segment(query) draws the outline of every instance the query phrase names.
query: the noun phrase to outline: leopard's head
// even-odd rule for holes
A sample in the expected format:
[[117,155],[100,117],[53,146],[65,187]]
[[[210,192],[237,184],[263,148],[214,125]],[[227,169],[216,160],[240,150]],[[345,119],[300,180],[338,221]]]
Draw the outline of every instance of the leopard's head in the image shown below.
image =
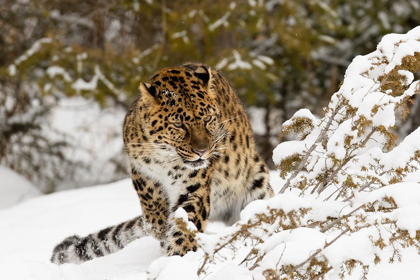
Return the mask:
[[164,149],[171,150],[173,154],[169,154],[167,160],[180,161],[188,168],[198,169],[206,166],[217,156],[226,133],[220,120],[220,111],[215,99],[215,93],[212,87],[212,69],[200,64],[186,64],[180,67],[166,68],[161,70],[151,77],[149,81],[140,85],[141,94],[140,99],[148,113],[147,127],[149,142],[159,145]]

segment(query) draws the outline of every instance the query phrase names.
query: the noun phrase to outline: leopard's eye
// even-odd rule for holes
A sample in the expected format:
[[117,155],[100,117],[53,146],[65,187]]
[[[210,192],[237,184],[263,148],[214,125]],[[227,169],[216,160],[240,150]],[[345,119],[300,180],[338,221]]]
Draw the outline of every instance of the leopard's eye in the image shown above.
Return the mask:
[[211,119],[211,116],[208,116],[204,118],[204,122],[208,123]]
[[174,125],[174,126],[178,128],[182,128],[183,124],[182,122],[176,122],[172,124]]

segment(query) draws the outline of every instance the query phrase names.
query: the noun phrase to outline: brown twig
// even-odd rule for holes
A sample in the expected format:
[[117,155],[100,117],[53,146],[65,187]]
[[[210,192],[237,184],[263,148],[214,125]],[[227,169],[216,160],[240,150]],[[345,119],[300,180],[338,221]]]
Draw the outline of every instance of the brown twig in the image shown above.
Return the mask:
[[349,217],[353,214],[360,209],[364,207],[364,205],[361,205],[353,210],[349,213],[338,218],[334,221],[320,230],[321,233],[324,233],[340,222],[342,220]]
[[296,271],[298,269],[302,267],[307,263],[309,262],[320,253],[325,249],[331,245],[336,241],[342,236],[351,230],[348,227],[347,229],[343,231],[336,237],[331,241],[325,244],[326,245],[322,248],[324,249],[319,249],[314,253],[307,258],[306,260],[299,264],[293,267],[292,271]]
[[312,145],[306,153],[304,157],[300,163],[298,167],[288,179],[282,188],[279,192],[280,194],[285,192],[285,191],[290,185],[291,180],[292,180],[302,171],[306,164],[310,156],[320,142],[324,139],[325,139],[327,133],[334,119],[338,112],[342,107],[341,106],[337,106],[330,116],[328,121],[324,128],[323,128],[315,142]]

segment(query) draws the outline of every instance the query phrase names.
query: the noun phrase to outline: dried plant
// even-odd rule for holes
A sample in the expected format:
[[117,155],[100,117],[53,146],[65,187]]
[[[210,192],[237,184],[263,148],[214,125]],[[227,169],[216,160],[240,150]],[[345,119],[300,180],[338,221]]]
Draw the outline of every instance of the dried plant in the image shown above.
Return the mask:
[[[365,56],[356,57],[347,70],[345,79],[339,91],[333,95],[323,118],[318,119],[307,110],[301,110],[283,124],[283,135],[293,134],[298,140],[284,142],[275,149],[273,158],[279,169],[284,182],[278,195],[268,201],[257,201],[248,206],[242,213],[241,220],[231,228],[215,236],[199,234],[200,243],[205,252],[198,274],[202,276],[212,272],[222,260],[230,260],[241,269],[256,279],[324,279],[331,274],[343,279],[356,272],[362,279],[367,279],[370,266],[385,261],[393,262],[401,260],[403,250],[414,246],[420,254],[420,225],[404,222],[408,214],[420,212],[417,201],[420,197],[420,184],[416,182],[410,183],[405,181],[408,175],[418,170],[420,157],[420,127],[398,144],[394,132],[397,117],[405,117],[408,113],[407,105],[415,94],[420,94],[420,80],[414,80],[414,76],[420,68],[420,26],[404,35],[388,35],[383,38],[376,51]],[[347,246],[353,246],[359,250],[353,250]]]

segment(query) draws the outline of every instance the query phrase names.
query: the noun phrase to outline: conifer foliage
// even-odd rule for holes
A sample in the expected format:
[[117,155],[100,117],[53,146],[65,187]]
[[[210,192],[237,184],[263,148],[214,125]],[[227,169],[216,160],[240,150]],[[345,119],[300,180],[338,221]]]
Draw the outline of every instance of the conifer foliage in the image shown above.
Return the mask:
[[[97,164],[98,153],[76,145],[71,133],[54,141],[45,136],[54,109],[67,102],[68,97],[82,97],[105,109],[114,108],[125,112],[138,93],[138,85],[158,69],[191,61],[201,61],[222,71],[234,87],[246,106],[256,106],[249,110],[251,117],[258,116],[253,124],[255,136],[262,158],[271,164],[271,153],[277,142],[279,127],[275,124],[291,117],[299,108],[307,108],[317,115],[341,82],[346,68],[355,55],[372,51],[380,37],[391,32],[404,32],[420,24],[420,6],[414,0],[341,1],[219,0],[187,1],[183,0],[141,1],[136,0],[90,1],[50,0],[3,0],[0,11],[0,163],[11,168],[30,179],[44,191],[51,191],[64,180],[83,185],[96,183],[79,179],[80,177],[95,178],[94,171],[86,172],[88,167]],[[110,167],[108,180],[115,180],[127,174],[122,160],[115,154],[104,164]],[[407,124],[399,130],[404,135],[420,123],[420,106],[412,107]],[[73,159],[66,150],[76,150],[80,153],[92,155],[84,157],[82,164]],[[45,167],[65,165],[74,172],[64,172]],[[35,117],[28,122],[16,120],[28,112]],[[38,135],[44,136],[42,149],[37,148]],[[14,154],[12,149],[33,149],[29,152]],[[119,131],[113,135],[114,140],[122,138]],[[29,95],[33,102],[20,102]],[[45,114],[32,114],[33,107]]]

